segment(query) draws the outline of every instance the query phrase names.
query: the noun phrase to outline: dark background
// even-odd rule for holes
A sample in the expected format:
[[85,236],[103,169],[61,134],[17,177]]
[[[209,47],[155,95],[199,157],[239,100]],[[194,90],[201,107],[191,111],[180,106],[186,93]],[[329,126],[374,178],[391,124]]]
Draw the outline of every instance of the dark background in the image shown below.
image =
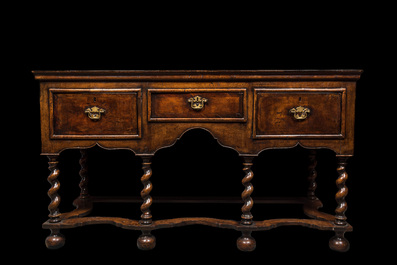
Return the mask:
[[[178,18],[148,9],[135,9],[131,14],[95,12],[89,9],[71,8],[41,10],[37,8],[26,12],[22,25],[11,33],[10,49],[3,51],[3,55],[11,59],[5,79],[12,82],[6,89],[12,92],[11,105],[15,106],[4,115],[8,135],[15,137],[10,162],[3,165],[12,167],[12,172],[2,173],[11,181],[7,200],[12,212],[6,219],[18,226],[13,230],[8,249],[22,251],[16,258],[27,258],[45,264],[56,261],[77,261],[81,263],[111,260],[115,263],[165,261],[180,263],[232,261],[288,262],[303,261],[315,256],[327,261],[349,261],[358,257],[384,257],[388,252],[386,240],[380,240],[383,214],[380,206],[385,203],[387,193],[379,191],[388,183],[380,176],[389,176],[389,172],[384,173],[386,155],[383,148],[392,146],[389,137],[392,133],[383,120],[393,105],[393,96],[386,93],[390,87],[388,79],[394,66],[386,65],[392,55],[387,49],[389,42],[381,28],[368,20],[366,9],[352,8],[336,8],[326,16],[320,10],[282,16],[275,20],[264,20],[271,10],[258,11],[247,19],[242,19],[237,11],[231,13],[223,12],[226,18],[212,23],[208,19],[218,18],[221,14],[211,9],[198,15],[187,13]],[[47,219],[49,199],[46,193],[49,187],[47,158],[40,155],[39,83],[33,79],[32,70],[86,70],[197,69],[364,69],[363,74],[357,85],[355,156],[348,161],[349,187],[347,218],[355,230],[345,235],[352,245],[348,253],[338,253],[328,249],[328,241],[335,233],[299,227],[285,227],[253,233],[258,248],[250,254],[237,251],[235,241],[240,236],[239,232],[203,226],[193,226],[156,230],[157,245],[154,250],[145,252],[137,249],[136,240],[140,233],[107,225],[61,230],[67,239],[63,249],[53,251],[45,249],[44,240],[50,231],[41,229],[41,224]],[[192,130],[172,147],[157,152],[153,161],[152,194],[154,202],[151,208],[154,219],[194,216],[239,219],[241,204],[220,205],[156,204],[156,196],[199,195],[239,196],[243,190],[241,161],[236,152],[220,146],[207,131]],[[306,192],[306,150],[298,147],[293,149],[265,151],[255,160],[253,185],[255,189],[252,197],[302,195]],[[138,196],[142,187],[140,161],[133,153],[125,150],[108,151],[95,147],[90,150],[90,192],[95,195],[127,195]],[[73,210],[72,202],[79,194],[79,150],[66,150],[60,155],[61,212]],[[324,211],[333,213],[335,206],[335,160],[332,150],[319,150],[317,195],[324,202]],[[298,206],[273,207],[255,204],[252,212],[256,220],[283,217],[303,217]],[[139,204],[97,205],[94,214],[119,216],[138,219],[140,214]],[[134,17],[136,13],[143,15],[143,19]]]

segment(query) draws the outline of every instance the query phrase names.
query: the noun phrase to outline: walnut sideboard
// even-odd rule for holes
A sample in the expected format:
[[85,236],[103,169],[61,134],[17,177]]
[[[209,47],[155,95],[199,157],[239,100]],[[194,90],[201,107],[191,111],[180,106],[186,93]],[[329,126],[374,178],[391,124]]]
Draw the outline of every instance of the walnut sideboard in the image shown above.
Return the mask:
[[[121,71],[33,71],[35,78],[40,81],[40,99],[42,155],[48,156],[50,174],[47,179],[51,185],[48,194],[51,200],[49,207],[49,218],[42,227],[51,231],[45,241],[47,248],[54,249],[64,246],[65,239],[59,230],[94,224],[110,224],[122,228],[142,231],[136,243],[141,250],[154,249],[156,241],[152,231],[158,229],[197,224],[241,231],[242,235],[237,240],[237,247],[243,251],[253,251],[257,245],[251,231],[268,230],[280,226],[299,225],[316,229],[334,231],[335,235],[329,241],[330,248],[337,251],[348,251],[349,243],[344,236],[346,232],[352,231],[352,226],[347,223],[345,213],[347,206],[345,199],[348,190],[345,183],[348,177],[346,170],[347,159],[353,155],[356,83],[360,77],[362,70],[197,70],[181,71],[177,70]],[[242,159],[242,169],[245,175],[242,180],[241,209],[241,220],[231,220],[202,217],[155,220],[149,208],[156,199],[151,197],[152,183],[151,159],[159,149],[173,145],[185,132],[194,128],[200,128],[208,131],[220,144],[236,151]],[[254,201],[251,197],[253,190],[252,180],[254,176],[252,169],[253,159],[266,149],[290,148],[299,145],[309,150],[308,196],[296,199],[296,203],[301,203],[308,218],[285,218],[256,221],[251,213]],[[125,149],[133,151],[135,155],[141,157],[143,173],[140,177],[143,187],[140,195],[142,199],[140,220],[132,220],[128,218],[89,216],[96,198],[88,194],[88,178],[86,166],[87,149],[96,145],[108,149]],[[72,148],[81,149],[80,195],[74,202],[75,210],[65,213],[59,211],[60,197],[58,193],[60,186],[58,177],[61,173],[58,167],[58,157],[63,150]],[[335,152],[337,160],[336,171],[336,207],[334,215],[318,211],[322,204],[316,196],[316,150],[320,148],[326,148]]]

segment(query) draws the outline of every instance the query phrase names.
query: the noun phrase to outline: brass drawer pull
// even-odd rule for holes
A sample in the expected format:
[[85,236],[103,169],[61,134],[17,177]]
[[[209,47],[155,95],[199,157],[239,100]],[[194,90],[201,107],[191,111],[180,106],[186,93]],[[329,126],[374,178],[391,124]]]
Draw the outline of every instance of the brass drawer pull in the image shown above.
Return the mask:
[[312,112],[311,111],[310,109],[305,107],[299,106],[294,108],[293,108],[289,110],[289,113],[293,113],[296,120],[304,120],[308,117],[308,113]]
[[101,114],[103,114],[107,111],[105,109],[95,106],[91,107],[89,107],[85,109],[84,113],[86,113],[90,119],[96,121],[100,119],[101,118]]
[[191,108],[195,110],[199,110],[203,108],[205,103],[209,100],[200,96],[196,96],[191,98],[190,99],[189,97],[188,102],[191,103]]

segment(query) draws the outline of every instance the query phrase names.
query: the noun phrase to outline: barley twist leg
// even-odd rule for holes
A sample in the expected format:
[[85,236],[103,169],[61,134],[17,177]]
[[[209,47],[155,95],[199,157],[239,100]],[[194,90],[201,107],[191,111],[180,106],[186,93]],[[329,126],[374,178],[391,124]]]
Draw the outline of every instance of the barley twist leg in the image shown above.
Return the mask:
[[348,193],[348,189],[345,183],[347,182],[348,176],[346,169],[347,162],[348,156],[337,156],[338,163],[337,168],[338,177],[336,183],[338,190],[335,196],[336,202],[337,202],[337,206],[335,210],[335,224],[337,227],[335,230],[335,236],[330,239],[329,243],[329,247],[335,251],[344,252],[348,251],[350,247],[348,240],[344,236],[345,231],[344,227],[347,226],[346,218],[345,213],[347,209],[347,204],[345,198]]
[[[51,172],[47,179],[51,186],[47,194],[50,197],[51,201],[48,207],[49,212],[49,223],[56,223],[61,221],[60,217],[61,214],[58,208],[60,203],[60,197],[58,193],[60,186],[58,179],[60,172],[58,168],[58,155],[48,155],[49,163],[49,167],[48,167]],[[50,249],[57,249],[61,247],[65,244],[65,239],[63,235],[59,231],[59,229],[50,229],[51,233],[45,240],[46,247]]]
[[[141,217],[140,224],[145,225],[152,225],[152,217],[150,207],[152,204],[152,198],[150,195],[152,188],[152,183],[148,180],[152,177],[151,160],[152,156],[142,156],[142,162],[143,176],[141,177],[141,181],[144,187],[141,192],[141,196],[143,200],[143,202],[140,209],[142,213]],[[144,250],[150,250],[154,248],[156,244],[156,238],[152,235],[150,230],[144,229],[139,237],[137,241],[137,245],[139,249]]]
[[251,182],[254,176],[253,171],[252,173],[251,166],[253,165],[252,161],[253,157],[244,157],[243,170],[245,174],[244,179],[243,177],[242,184],[243,184],[245,188],[241,195],[244,204],[241,209],[242,210],[241,223],[247,225],[253,224],[252,223],[252,221],[253,217],[251,213],[251,210],[253,206],[253,199],[251,198],[251,194],[252,194],[254,189],[252,184]]
[[79,161],[81,168],[79,172],[79,174],[81,178],[81,180],[79,184],[80,190],[80,199],[87,199],[89,198],[88,187],[88,177],[87,158],[87,150],[85,149],[81,149],[80,152],[81,153],[81,157]]
[[47,179],[51,186],[47,193],[51,200],[51,201],[48,207],[50,220],[48,222],[55,223],[60,221],[60,216],[61,214],[58,208],[61,200],[60,196],[58,195],[58,191],[60,188],[60,182],[58,181],[58,177],[60,173],[60,172],[57,165],[58,165],[58,156],[56,155],[50,155],[48,156],[49,162],[48,161],[49,167],[48,167],[51,172]]
[[347,209],[347,204],[345,200],[345,196],[346,197],[348,193],[348,189],[345,183],[346,183],[347,179],[348,179],[348,175],[345,168],[347,163],[346,164],[347,157],[342,157],[344,158],[338,158],[338,165],[337,170],[338,174],[338,178],[336,181],[336,183],[338,190],[335,196],[335,199],[337,203],[337,206],[335,210],[335,224],[343,226],[344,225],[346,225],[346,218],[345,213]]
[[[253,206],[253,199],[250,197],[253,192],[253,186],[251,183],[254,175],[251,169],[253,162],[253,156],[243,156],[243,170],[245,174],[244,179],[243,177],[242,183],[245,188],[241,195],[244,204],[241,209],[242,213],[241,218],[241,224],[246,225],[248,228],[253,222],[253,215],[251,214],[251,210]],[[237,239],[237,246],[239,250],[244,251],[253,251],[256,247],[256,243],[255,239],[251,235],[252,231],[248,229],[242,231],[242,235]]]
[[308,179],[309,185],[307,193],[307,197],[308,199],[313,201],[318,199],[315,194],[315,191],[317,187],[316,179],[317,177],[317,173],[316,169],[317,163],[316,154],[316,150],[310,150],[309,157],[309,165],[308,167],[309,175],[307,179]]
[[141,176],[141,181],[144,187],[141,192],[141,196],[143,200],[143,202],[140,208],[142,213],[140,223],[143,224],[151,224],[152,222],[152,217],[150,209],[150,207],[152,204],[152,196],[151,198],[150,193],[152,190],[152,184],[149,179],[150,179],[152,175],[152,171],[151,166],[150,157],[143,157],[143,159],[142,168],[144,173],[142,177]]

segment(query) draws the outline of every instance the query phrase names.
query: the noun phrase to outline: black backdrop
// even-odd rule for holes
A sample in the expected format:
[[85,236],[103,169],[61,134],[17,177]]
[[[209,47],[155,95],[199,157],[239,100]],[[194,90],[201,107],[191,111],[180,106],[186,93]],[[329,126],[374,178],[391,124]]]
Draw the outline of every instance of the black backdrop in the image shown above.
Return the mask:
[[[361,18],[352,19],[349,24],[329,24],[325,27],[310,23],[300,26],[291,23],[277,31],[270,32],[271,25],[255,28],[251,25],[225,24],[221,27],[199,27],[165,26],[161,23],[144,26],[126,22],[123,27],[107,23],[69,24],[53,15],[39,13],[23,26],[10,55],[14,66],[7,77],[13,84],[6,88],[14,92],[11,104],[18,106],[6,128],[11,128],[17,140],[14,146],[12,184],[14,188],[9,198],[21,197],[21,202],[10,204],[15,213],[9,218],[18,220],[17,235],[12,237],[11,249],[32,250],[30,258],[43,264],[58,261],[96,262],[110,259],[117,262],[169,261],[184,263],[205,262],[222,259],[226,261],[249,260],[253,262],[268,260],[289,261],[300,261],[319,255],[326,260],[341,260],[375,253],[369,236],[377,235],[373,222],[374,210],[372,203],[377,196],[374,181],[377,169],[373,167],[373,156],[369,153],[383,144],[385,138],[377,138],[376,142],[368,143],[367,138],[382,129],[376,111],[368,110],[368,102],[379,105],[380,97],[370,91],[380,91],[378,79],[384,69],[380,69],[378,59],[383,50],[374,47],[367,41],[376,36],[368,24],[357,25]],[[299,227],[283,227],[267,231],[252,233],[258,244],[254,253],[242,253],[236,249],[235,240],[240,236],[239,232],[202,226],[193,226],[153,231],[158,243],[154,250],[145,252],[137,249],[136,240],[141,232],[125,230],[111,226],[90,226],[62,231],[66,238],[66,245],[60,250],[52,251],[45,249],[44,240],[50,231],[41,229],[41,225],[46,219],[49,200],[46,193],[50,186],[46,180],[49,173],[46,157],[40,155],[39,83],[34,80],[31,70],[73,70],[184,69],[363,69],[364,73],[357,86],[356,131],[356,151],[348,166],[349,178],[347,184],[349,188],[347,217],[355,232],[345,234],[352,246],[348,253],[337,253],[328,249],[328,240],[334,233]],[[177,195],[200,195],[239,196],[243,188],[241,184],[241,161],[234,151],[220,146],[209,133],[197,129],[185,134],[173,147],[159,151],[153,161],[153,193],[154,203],[151,208],[155,219],[189,216],[203,216],[239,219],[241,205],[180,205],[156,204],[156,196]],[[305,172],[305,151],[302,147],[288,150],[262,152],[255,162],[253,184],[255,189],[253,196],[267,196],[300,195],[306,192]],[[141,175],[140,160],[127,150],[107,151],[96,147],[88,151],[93,159],[89,160],[91,192],[96,195],[108,195],[117,194],[138,196],[142,187],[139,179]],[[71,202],[78,194],[79,151],[67,150],[60,155],[61,178],[61,211],[72,210]],[[336,189],[329,190],[329,185],[335,188],[335,160],[331,151],[321,150],[319,154],[317,194],[324,203],[324,210],[332,213],[335,207],[334,196]],[[255,219],[301,216],[300,210],[294,206],[276,207],[255,205],[252,211]],[[111,205],[103,204],[95,213],[133,218],[140,218],[139,204],[125,204]],[[368,121],[373,121],[372,130],[368,129]]]

